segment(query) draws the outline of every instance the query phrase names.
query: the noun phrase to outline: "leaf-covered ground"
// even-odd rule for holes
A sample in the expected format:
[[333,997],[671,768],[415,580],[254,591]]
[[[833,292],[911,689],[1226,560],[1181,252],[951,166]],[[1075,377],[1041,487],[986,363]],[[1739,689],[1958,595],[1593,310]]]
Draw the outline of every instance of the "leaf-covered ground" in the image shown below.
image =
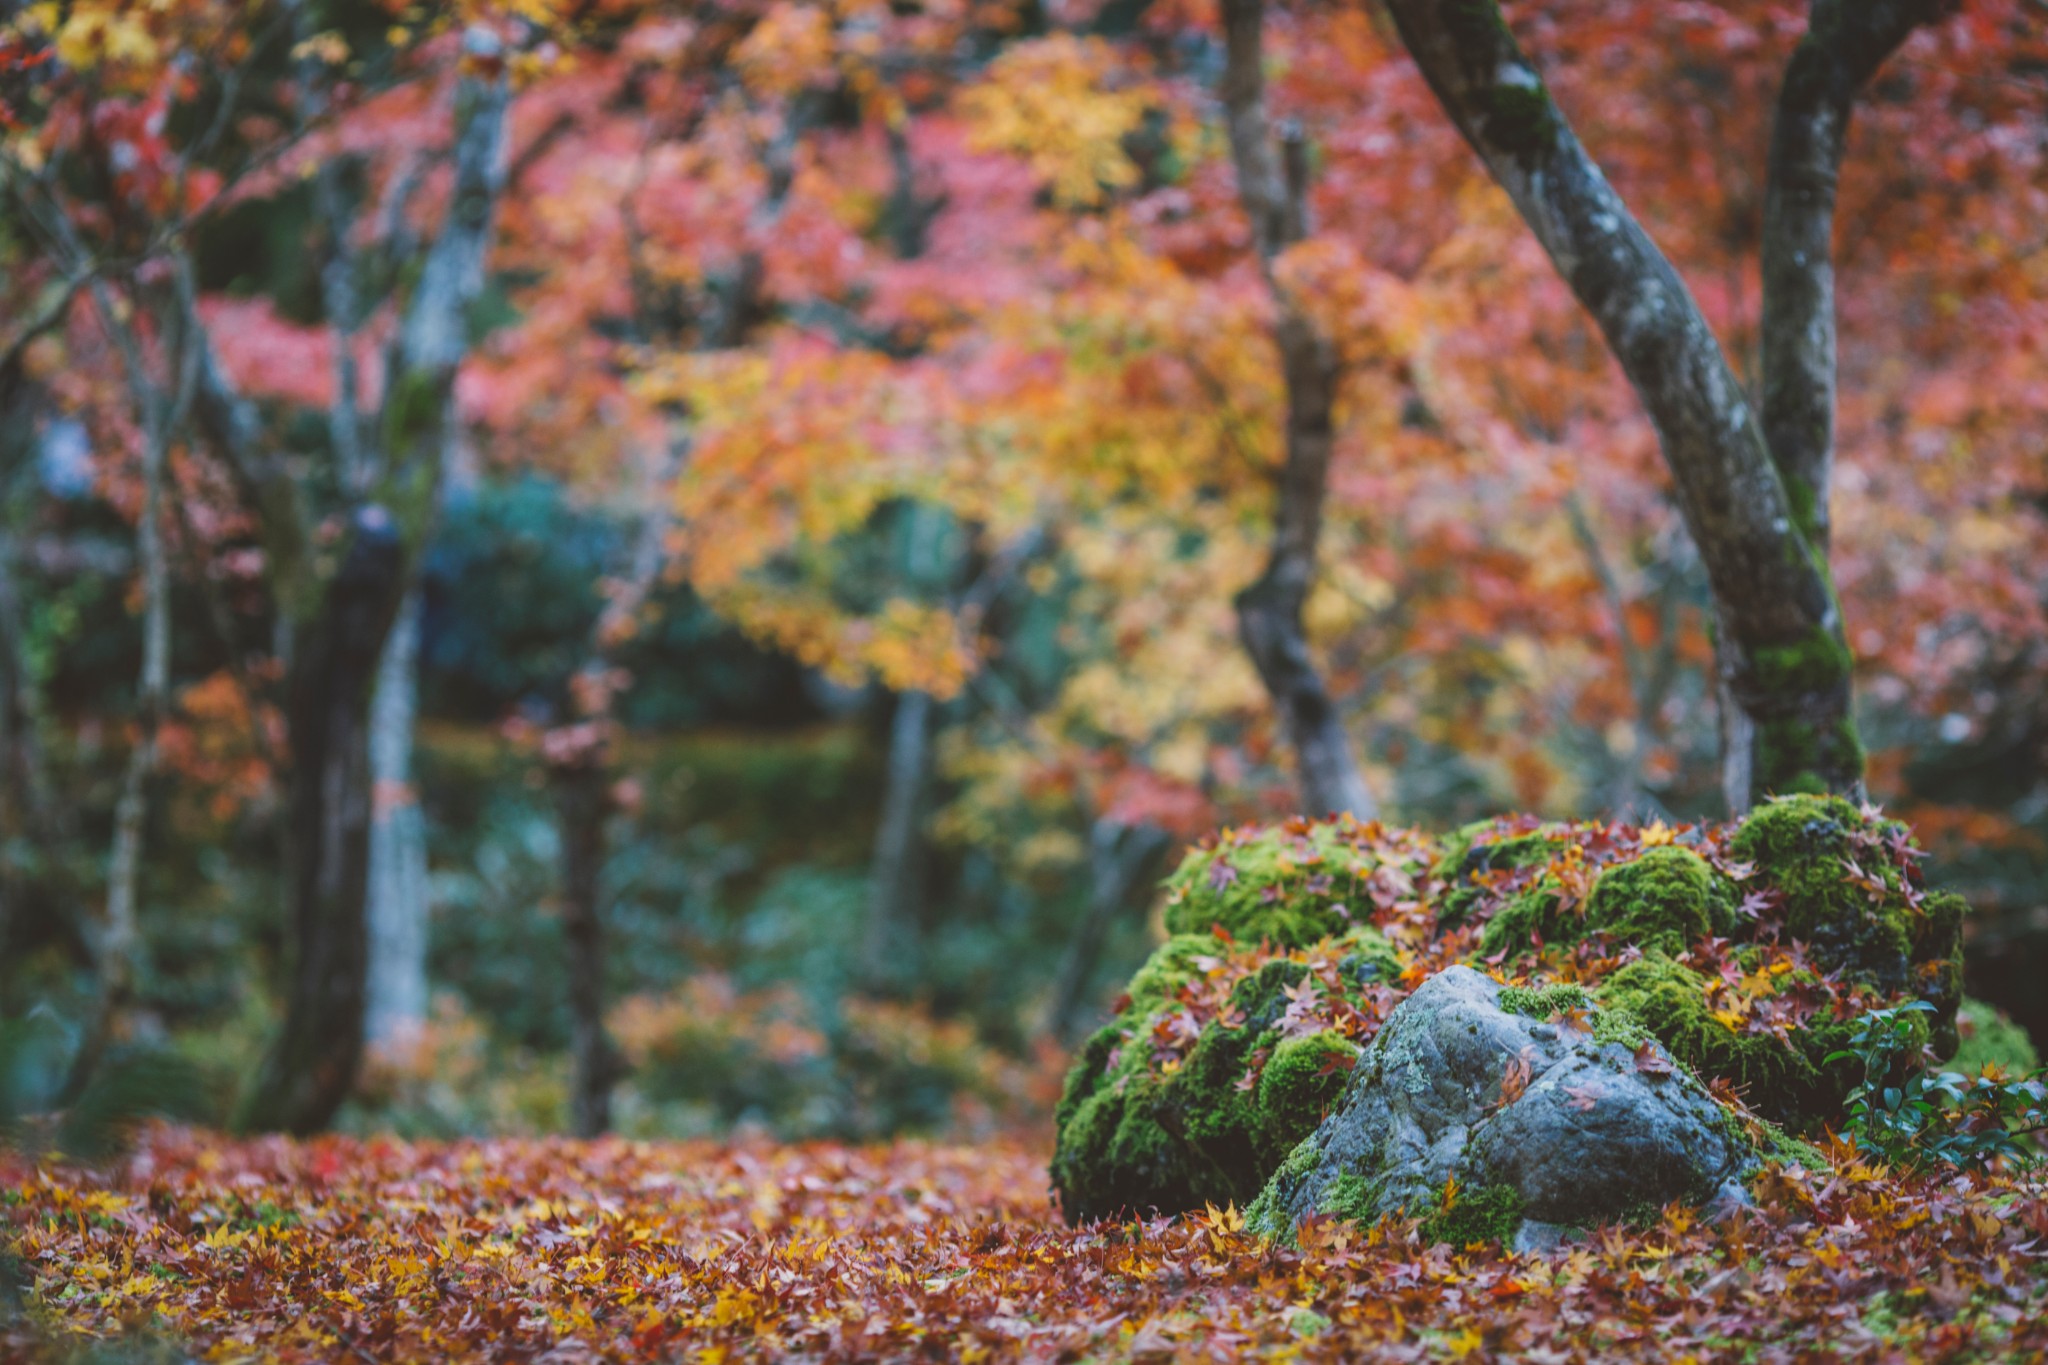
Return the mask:
[[0,1159],[0,1197],[27,1313],[0,1336],[0,1357],[59,1358],[84,1335],[154,1334],[209,1360],[945,1359],[1114,1360],[1149,1358],[1644,1360],[2029,1360],[2048,1354],[2048,1186],[1985,1176],[1899,1181],[1860,1167],[1772,1176],[1757,1211],[1712,1228],[1674,1211],[1655,1227],[1597,1230],[1589,1242],[1540,1257],[1420,1244],[1409,1226],[1308,1225],[1300,1252],[1262,1247],[1229,1211],[1182,1220],[1064,1227],[1045,1197],[1045,1152],[1026,1146],[836,1148],[512,1141],[436,1144],[341,1140],[250,1142],[161,1130],[108,1174]]

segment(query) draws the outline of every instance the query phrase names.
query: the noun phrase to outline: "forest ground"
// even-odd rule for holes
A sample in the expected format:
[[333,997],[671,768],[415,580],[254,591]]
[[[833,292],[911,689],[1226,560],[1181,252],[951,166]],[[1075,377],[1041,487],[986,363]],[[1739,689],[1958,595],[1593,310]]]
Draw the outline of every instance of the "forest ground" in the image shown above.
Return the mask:
[[0,1197],[21,1310],[0,1334],[0,1358],[279,1360],[1176,1359],[1589,1360],[2027,1360],[2048,1354],[2048,1183],[1991,1176],[1895,1177],[1847,1159],[1826,1171],[1777,1170],[1759,1178],[1757,1209],[1714,1227],[1675,1207],[1635,1228],[1596,1228],[1584,1242],[1539,1256],[1421,1244],[1411,1223],[1309,1225],[1299,1250],[1260,1245],[1231,1210],[1069,1229],[1048,1200],[1042,1144],[837,1146],[536,1140],[409,1143],[386,1139],[232,1140],[188,1130],[155,1129],[130,1156],[103,1171],[0,1157]]

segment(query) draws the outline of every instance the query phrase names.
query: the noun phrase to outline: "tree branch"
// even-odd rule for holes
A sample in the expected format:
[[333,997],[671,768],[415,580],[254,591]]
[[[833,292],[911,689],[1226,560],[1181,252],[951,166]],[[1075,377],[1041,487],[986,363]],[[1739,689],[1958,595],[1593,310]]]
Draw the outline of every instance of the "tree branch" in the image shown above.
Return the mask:
[[1919,26],[1938,18],[1938,0],[1812,0],[1808,32],[1791,59],[1779,98],[1771,145],[1762,242],[1762,377],[1763,431],[1767,447],[1786,485],[1801,532],[1818,546],[1827,545],[1837,377],[1837,347],[1833,232],[1839,175],[1855,99],[1882,64]]
[[[439,483],[441,455],[457,369],[469,349],[472,319],[486,282],[485,265],[505,172],[503,144],[510,85],[502,71],[488,78],[464,75],[457,84],[453,183],[445,219],[428,253],[400,326],[382,409],[383,482],[408,545],[417,545],[432,514]],[[493,61],[502,56],[498,38],[479,26],[465,35],[465,55],[479,61]]]
[[1335,348],[1276,280],[1273,264],[1281,252],[1304,238],[1309,229],[1306,141],[1298,125],[1283,129],[1283,149],[1277,154],[1265,109],[1263,81],[1263,0],[1223,0],[1227,58],[1220,88],[1241,201],[1251,223],[1254,246],[1275,307],[1274,339],[1280,356],[1286,398],[1285,455],[1278,481],[1273,542],[1267,569],[1235,600],[1241,638],[1287,729],[1297,754],[1305,807],[1317,815],[1341,810],[1369,819],[1377,809],[1308,648],[1302,614],[1313,579],[1334,434],[1333,408],[1340,367]]

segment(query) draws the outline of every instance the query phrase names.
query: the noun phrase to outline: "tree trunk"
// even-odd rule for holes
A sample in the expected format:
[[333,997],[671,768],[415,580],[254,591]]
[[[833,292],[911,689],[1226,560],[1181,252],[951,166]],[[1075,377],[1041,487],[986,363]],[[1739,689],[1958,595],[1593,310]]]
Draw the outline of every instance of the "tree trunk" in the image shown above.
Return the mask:
[[1220,87],[1239,191],[1277,316],[1274,331],[1286,391],[1285,458],[1278,481],[1273,542],[1268,567],[1234,602],[1241,639],[1271,697],[1296,754],[1304,809],[1313,816],[1347,813],[1369,820],[1378,806],[1358,767],[1350,741],[1310,654],[1302,613],[1313,579],[1334,434],[1333,409],[1340,368],[1335,349],[1283,290],[1272,272],[1274,258],[1309,234],[1307,148],[1299,129],[1290,128],[1277,157],[1263,101],[1263,0],[1225,0],[1226,63]]
[[383,652],[371,708],[370,754],[373,800],[367,916],[369,951],[366,991],[366,1040],[372,1045],[400,1042],[417,1034],[427,1015],[428,881],[424,820],[412,783],[411,769],[416,717],[420,595],[416,585],[404,598]]
[[298,630],[288,684],[287,720],[291,756],[286,833],[293,952],[288,1009],[282,1034],[267,1056],[239,1117],[241,1128],[310,1134],[326,1127],[352,1088],[362,1048],[368,941],[366,912],[372,807],[369,706],[386,640],[405,588],[406,549],[390,517],[375,503],[357,512],[350,545],[316,615]]
[[611,1090],[621,1067],[604,1022],[605,984],[604,936],[600,910],[600,879],[605,856],[605,823],[611,808],[608,766],[594,753],[585,761],[551,765],[548,778],[555,798],[561,843],[562,925],[567,951],[568,989],[571,1018],[571,1115],[574,1135],[595,1138],[611,1126]]
[[1130,826],[1101,816],[1093,822],[1090,839],[1090,891],[1086,910],[1062,957],[1046,1019],[1047,1034],[1062,1043],[1070,1039],[1087,1003],[1087,990],[1097,968],[1110,927],[1158,855],[1171,843],[1165,832],[1151,825]]
[[[1934,16],[1934,0],[1815,0],[1810,36],[1789,78],[1774,142],[1765,314],[1767,387],[1784,430],[1802,426],[1805,434],[1775,452],[1691,294],[1578,141],[1491,0],[1449,5],[1430,0],[1385,0],[1403,41],[1453,121],[1512,200],[1604,337],[1655,426],[1714,599],[1724,726],[1724,787],[1736,812],[1768,793],[1798,790],[1861,791],[1864,757],[1851,712],[1852,663],[1826,561],[1824,509],[1828,437],[1813,418],[1823,405],[1831,415],[1834,350],[1831,275],[1819,274],[1828,256],[1833,194],[1831,164],[1838,159],[1848,99],[1916,24]],[[1815,62],[1833,62],[1839,79],[1813,80]]]
[[935,702],[929,693],[914,690],[900,693],[892,720],[881,816],[872,864],[868,912],[862,951],[862,977],[870,988],[889,989],[902,979],[902,954],[907,927],[915,923],[921,910],[924,868],[921,823],[929,783]]
[[[143,654],[137,691],[136,730],[116,808],[103,923],[96,948],[98,991],[93,1013],[62,1090],[66,1103],[82,1094],[109,1046],[119,1037],[136,988],[141,950],[138,899],[150,784],[157,766],[159,733],[167,701],[170,643],[168,564],[162,533],[163,482],[173,428],[182,424],[196,374],[187,361],[175,396],[158,391],[146,372],[139,344],[115,308],[109,289],[96,282],[93,294],[107,329],[115,336],[144,433],[143,500],[137,527],[137,547],[143,594]],[[180,342],[177,348],[190,355],[189,343]]]
[[1784,479],[1801,532],[1824,553],[1830,538],[1829,504],[1837,382],[1837,330],[1833,236],[1839,174],[1856,96],[1916,27],[1938,17],[1934,0],[1813,0],[1808,31],[1788,65],[1775,116],[1770,150],[1761,256],[1764,292],[1762,327],[1763,433],[1770,453]]

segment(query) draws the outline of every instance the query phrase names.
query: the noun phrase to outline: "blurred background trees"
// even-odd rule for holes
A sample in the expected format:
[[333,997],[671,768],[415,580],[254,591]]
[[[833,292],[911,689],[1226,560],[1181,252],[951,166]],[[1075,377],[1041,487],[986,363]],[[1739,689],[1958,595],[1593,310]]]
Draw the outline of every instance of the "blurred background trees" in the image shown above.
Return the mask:
[[[1182,843],[1219,823],[1336,804],[1439,827],[1505,809],[1696,818],[1723,810],[1712,595],[1644,407],[1494,176],[1467,149],[1379,7],[1186,3],[542,0],[414,9],[362,0],[131,5],[23,6],[5,22],[0,406],[0,1017],[11,1033],[9,1092],[53,1105],[111,1058],[172,1057],[208,1080],[197,1108],[264,1126],[370,1125],[868,1134],[996,1118],[1033,1100],[1033,1054],[1094,1018],[1148,940],[1149,885]],[[1863,90],[1842,165],[1835,243],[1840,330],[1830,555],[1872,794],[1909,820],[1977,906],[1973,988],[2048,1029],[2035,985],[2048,960],[2043,407],[2048,407],[2048,169],[2039,112],[2048,48],[2030,0],[1982,0],[1915,32]],[[1505,17],[1559,110],[1690,289],[1746,401],[1771,425],[1766,221],[1774,110],[1809,7],[1769,0],[1705,7],[1521,2]]]

